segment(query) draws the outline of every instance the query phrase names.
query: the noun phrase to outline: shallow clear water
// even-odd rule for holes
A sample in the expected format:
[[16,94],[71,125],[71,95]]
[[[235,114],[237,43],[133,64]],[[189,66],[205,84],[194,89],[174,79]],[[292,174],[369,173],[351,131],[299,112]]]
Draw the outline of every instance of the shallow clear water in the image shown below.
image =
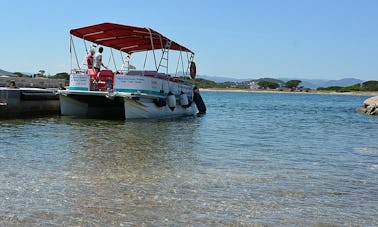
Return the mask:
[[355,225],[378,225],[378,145],[377,134],[378,118],[360,114],[355,110],[367,97],[357,96],[293,94],[202,92],[209,113],[202,117],[192,117],[173,120],[135,121],[131,122],[60,117],[51,117],[21,120],[0,120],[0,225],[115,225],[127,226],[154,225],[158,226],[175,225],[298,225],[302,226]]

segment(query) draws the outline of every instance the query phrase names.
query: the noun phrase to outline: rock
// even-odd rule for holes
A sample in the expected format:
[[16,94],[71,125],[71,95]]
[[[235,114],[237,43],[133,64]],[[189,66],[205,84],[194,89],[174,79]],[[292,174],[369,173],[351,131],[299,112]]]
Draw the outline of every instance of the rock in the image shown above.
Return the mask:
[[364,101],[364,105],[367,106],[374,104],[377,106],[378,106],[378,96],[374,96],[374,97],[369,98]]
[[366,114],[371,115],[378,115],[378,96],[374,96],[374,97],[369,98],[364,101],[362,106],[359,107],[358,110]]
[[375,112],[376,107],[375,103],[371,104],[366,107],[365,113],[370,114],[368,115],[372,115],[373,112]]

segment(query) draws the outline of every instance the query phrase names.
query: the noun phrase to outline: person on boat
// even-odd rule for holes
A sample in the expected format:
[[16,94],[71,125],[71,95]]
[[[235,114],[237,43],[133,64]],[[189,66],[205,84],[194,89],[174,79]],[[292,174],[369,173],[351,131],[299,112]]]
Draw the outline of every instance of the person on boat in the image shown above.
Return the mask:
[[105,69],[109,69],[103,64],[102,59],[102,57],[103,47],[100,47],[97,53],[95,54],[94,59],[94,65],[93,63],[94,69],[97,71],[95,72],[99,72],[101,70],[101,66],[105,68]]
[[94,65],[93,66],[94,60],[95,48],[93,47],[91,47],[88,54],[86,58],[88,69],[93,69]]

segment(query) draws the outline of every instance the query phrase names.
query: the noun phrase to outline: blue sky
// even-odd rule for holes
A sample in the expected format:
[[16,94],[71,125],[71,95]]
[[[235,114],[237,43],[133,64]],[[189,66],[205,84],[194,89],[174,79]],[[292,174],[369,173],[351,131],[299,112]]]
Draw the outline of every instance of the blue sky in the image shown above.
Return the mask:
[[102,22],[111,22],[152,28],[172,39],[188,47],[196,53],[197,72],[201,75],[230,77],[242,79],[269,77],[278,78],[283,77],[313,79],[337,79],[352,77],[364,80],[378,80],[378,0],[241,0],[227,1],[223,0],[159,1],[148,0],[129,1],[125,0],[121,1],[75,1],[13,0],[1,2],[0,14],[1,42],[0,69],[9,71],[34,72],[43,69],[49,74],[53,75],[59,72],[70,72],[69,43],[69,30]]

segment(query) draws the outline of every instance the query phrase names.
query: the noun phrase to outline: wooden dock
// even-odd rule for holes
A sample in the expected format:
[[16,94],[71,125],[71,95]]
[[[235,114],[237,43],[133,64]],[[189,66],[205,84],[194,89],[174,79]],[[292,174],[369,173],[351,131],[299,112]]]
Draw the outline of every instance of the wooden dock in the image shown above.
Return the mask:
[[0,87],[0,119],[9,118],[25,118],[37,116],[51,115],[60,114],[59,97],[56,93],[56,89],[26,88],[16,88]]

